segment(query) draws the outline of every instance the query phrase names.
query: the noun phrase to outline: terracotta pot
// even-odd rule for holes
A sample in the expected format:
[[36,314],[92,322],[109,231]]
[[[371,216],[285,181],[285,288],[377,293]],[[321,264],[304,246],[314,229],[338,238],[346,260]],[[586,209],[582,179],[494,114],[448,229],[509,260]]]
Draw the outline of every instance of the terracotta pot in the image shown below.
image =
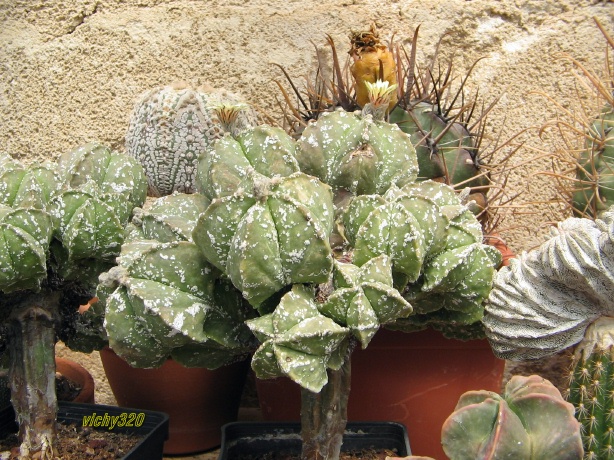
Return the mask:
[[71,402],[82,403],[88,403],[93,404],[95,401],[95,384],[92,375],[82,366],[74,361],[63,358],[57,357],[55,358],[56,366],[56,371],[75,383],[82,389],[79,393]]
[[[440,433],[443,422],[453,411],[462,393],[471,390],[483,389],[500,392],[505,362],[496,358],[486,340],[461,341],[445,339],[439,332],[429,330],[408,334],[394,331],[380,330],[366,350],[356,350],[352,356],[352,374],[348,416],[351,421],[397,421],[407,426],[412,453],[437,458],[446,458],[441,447]],[[269,380],[257,380],[257,388],[264,420],[285,421],[299,420],[300,406],[300,388],[287,378]]]
[[236,420],[249,363],[245,361],[222,367],[212,371],[200,368],[187,368],[171,360],[156,369],[140,369],[131,367],[111,350],[106,348],[99,351],[105,372],[118,405],[133,408],[139,408],[164,412],[169,415],[169,438],[164,447],[164,454],[185,454],[203,451],[219,446],[221,442],[221,426]]
[[515,258],[516,254],[509,248],[504,240],[496,233],[484,236],[484,242],[498,249],[502,256],[501,267],[510,265],[510,259]]

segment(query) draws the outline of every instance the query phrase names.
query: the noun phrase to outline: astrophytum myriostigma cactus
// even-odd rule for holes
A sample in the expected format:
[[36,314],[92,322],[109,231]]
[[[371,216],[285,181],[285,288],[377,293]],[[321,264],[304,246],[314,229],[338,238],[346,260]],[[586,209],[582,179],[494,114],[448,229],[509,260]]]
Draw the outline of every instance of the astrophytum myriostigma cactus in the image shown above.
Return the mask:
[[106,306],[104,322],[109,344],[118,355],[134,367],[157,367],[170,357],[187,366],[215,368],[248,355],[251,335],[243,322],[247,317],[238,292],[216,280],[219,274],[205,259],[194,243],[186,241],[163,243],[152,240],[141,240],[124,244],[118,261],[118,265],[102,276],[99,294]]
[[51,216],[45,210],[30,208],[19,208],[13,209],[0,204],[0,291],[6,293],[25,289],[38,290],[42,282],[47,276],[47,255],[53,231]]
[[320,312],[314,298],[314,290],[305,286],[295,285],[290,292],[285,294],[273,312],[248,321],[247,324],[261,343],[253,357],[252,366],[259,378],[273,378],[285,375],[312,392],[318,393],[328,381],[327,370],[340,368],[343,363],[347,349],[346,339],[349,335],[349,330],[339,325],[334,321]]
[[471,391],[462,395],[454,411],[445,422],[442,429],[442,446],[449,460],[502,459],[545,460],[581,460],[583,452],[579,423],[574,417],[574,408],[572,404],[565,402],[560,393],[549,381],[535,375],[528,377],[514,376],[509,381],[502,396],[489,391]]
[[25,166],[6,155],[0,155],[0,204],[12,207],[26,207],[43,208],[51,198],[58,191],[59,185],[59,180],[55,168],[49,163]]
[[333,273],[333,284],[335,289],[325,302],[319,305],[320,311],[339,324],[348,328],[365,349],[370,341],[382,325],[393,322],[399,318],[408,316],[412,311],[412,307],[393,286],[392,268],[390,258],[384,254],[367,262],[360,267],[352,264],[336,261]]
[[[189,193],[195,191],[194,184],[199,159],[214,143],[224,135],[224,127],[218,118],[214,107],[225,102],[235,103],[240,102],[239,97],[224,91],[217,91],[209,87],[190,88],[186,83],[178,82],[167,86],[155,88],[142,94],[135,105],[126,137],[126,153],[135,158],[143,165],[149,184],[148,190],[149,195],[158,197],[170,194],[174,191]],[[257,117],[254,110],[250,108],[239,113],[238,124],[246,127],[256,125]]]
[[436,182],[427,181],[400,188],[392,188],[384,195],[364,195],[351,199],[342,217],[344,233],[353,248],[353,262],[359,265],[372,258],[382,254],[390,255],[395,285],[414,308],[414,315],[397,320],[391,327],[409,331],[423,328],[429,325],[443,330],[447,334],[455,336],[455,329],[465,337],[462,327],[479,322],[483,314],[482,302],[488,294],[500,257],[496,250],[483,244],[480,224],[450,187]]
[[299,172],[286,177],[268,178],[252,170],[243,187],[233,194],[213,200],[206,212],[201,216],[193,233],[194,240],[211,263],[224,272],[254,307],[258,307],[267,299],[287,286],[297,283],[325,283],[332,268],[332,255],[328,239],[332,229],[334,212],[331,189],[314,177]]
[[227,135],[217,141],[207,154],[202,156],[198,165],[196,189],[212,199],[232,194],[241,187],[250,171],[254,170],[264,176],[271,178],[277,176],[285,177],[299,171],[299,167],[295,157],[296,146],[294,141],[289,135],[279,128],[264,125],[245,130],[235,136]]
[[[322,113],[317,121],[309,124],[305,129],[298,143],[297,160],[303,172],[316,176],[336,190],[342,189],[357,195],[368,194],[382,194],[392,185],[401,186],[415,181],[418,173],[418,165],[414,148],[408,136],[396,126],[379,120],[371,114],[351,113],[340,111]],[[387,102],[380,104],[386,109]]]
[[183,241],[191,241],[193,230],[201,214],[205,212],[210,203],[208,198],[198,193],[189,194],[175,193],[159,198],[152,202],[146,210],[135,207],[131,223],[126,228],[126,241],[140,239],[152,239],[160,242]]

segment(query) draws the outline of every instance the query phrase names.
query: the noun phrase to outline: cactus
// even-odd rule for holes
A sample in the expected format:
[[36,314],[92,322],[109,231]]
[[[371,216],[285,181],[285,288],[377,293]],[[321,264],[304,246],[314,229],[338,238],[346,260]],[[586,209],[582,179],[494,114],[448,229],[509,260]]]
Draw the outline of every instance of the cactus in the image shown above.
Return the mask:
[[565,402],[560,393],[550,382],[538,376],[533,375],[529,377],[514,376],[506,385],[503,396],[489,391],[471,391],[462,395],[454,411],[444,423],[442,430],[442,446],[447,456],[452,460],[463,460],[509,458],[520,458],[529,460],[548,459],[574,460],[582,458],[583,451],[580,433],[580,425],[574,417],[574,407],[569,403]]
[[[189,193],[195,191],[195,177],[199,158],[205,154],[216,139],[222,138],[225,130],[212,107],[226,101],[239,102],[237,96],[207,87],[193,89],[183,82],[177,82],[170,85],[152,89],[142,94],[135,105],[126,137],[126,152],[142,164],[148,180],[148,192],[150,196],[158,197],[170,194],[174,191]],[[257,117],[252,109],[239,113],[239,124],[246,127],[255,125]]]
[[252,170],[248,177],[246,186],[235,193],[215,200],[199,220],[193,234],[194,240],[211,263],[224,272],[252,305],[257,307],[274,294],[293,283],[315,283],[326,282],[332,267],[332,258],[328,238],[332,229],[333,207],[331,189],[315,178],[300,173],[270,179]]
[[296,146],[292,139],[282,129],[266,126],[258,126],[243,131],[235,136],[228,135],[216,142],[207,155],[202,156],[198,165],[197,172],[196,189],[211,199],[225,196],[231,194],[240,187],[251,169],[269,178],[277,176],[286,177],[300,170],[295,157]]
[[600,115],[590,126],[586,135],[585,146],[577,158],[576,175],[576,182],[572,194],[572,206],[574,214],[579,217],[584,216],[594,218],[598,217],[614,203],[614,110],[611,103],[605,106]]
[[418,172],[414,148],[409,139],[396,126],[383,122],[383,113],[378,117],[368,113],[376,106],[388,107],[392,88],[383,84],[385,96],[379,101],[375,95],[362,114],[342,111],[328,112],[321,115],[318,120],[306,127],[300,140],[297,155],[298,162],[302,171],[315,176],[332,186],[335,191],[341,189],[358,195],[369,194],[382,194],[393,184],[400,187],[415,181]]
[[614,378],[613,365],[612,332],[614,325],[610,317],[601,317],[590,325],[583,339],[574,350],[572,369],[570,373],[570,378],[568,400],[574,405],[577,418],[582,425],[582,436],[585,453],[585,459],[601,459],[608,460],[614,458],[614,427],[612,423],[612,416],[614,412],[614,406],[612,400],[612,382]]
[[77,308],[93,296],[98,274],[110,265],[119,251],[123,237],[123,226],[129,219],[133,205],[142,205],[146,183],[140,165],[127,157],[112,153],[107,147],[90,144],[61,157],[56,168],[48,165],[25,166],[6,156],[0,157],[0,278],[0,316],[7,331],[3,345],[7,349],[12,402],[19,426],[20,458],[52,458],[56,437],[55,420],[56,412],[54,344],[60,338],[68,342],[77,331]]
[[603,61],[605,69],[601,71],[586,67],[583,63],[565,52],[562,57],[570,61],[574,67],[574,75],[578,80],[578,88],[585,90],[571,108],[567,105],[563,106],[557,99],[546,94],[542,94],[557,110],[557,117],[544,125],[541,130],[544,134],[550,126],[556,128],[556,134],[551,140],[556,147],[553,164],[555,168],[546,174],[555,178],[560,197],[556,202],[563,202],[563,208],[575,217],[598,218],[614,203],[613,187],[614,183],[613,159],[614,151],[614,70],[611,53],[614,49],[614,40],[595,16],[594,20],[604,37],[606,44]]
[[487,335],[496,354],[502,357],[519,360],[544,357],[579,343],[574,354],[574,369],[571,374],[569,398],[576,406],[576,416],[583,425],[583,440],[587,458],[610,458],[612,454],[611,434],[614,429],[609,408],[610,392],[611,340],[614,287],[614,208],[610,208],[600,219],[570,218],[560,223],[553,236],[539,248],[523,255],[499,272],[486,306],[486,314],[483,321]]
[[[459,326],[465,326],[479,322],[483,312],[482,303],[487,296],[500,256],[496,250],[481,243],[482,235],[478,221],[459,200],[456,194],[448,187],[439,183],[429,181],[416,184],[411,184],[401,189],[390,188],[384,196],[365,195],[354,198],[349,204],[343,217],[344,233],[353,248],[353,261],[359,265],[369,259],[384,253],[391,257],[393,274],[397,287],[403,289],[403,296],[413,305],[415,314],[407,318],[400,318],[391,327],[408,331],[423,329],[426,325],[445,330],[446,335],[456,336],[454,329]],[[467,339],[467,330],[463,329],[461,336]],[[401,222],[391,227],[385,222]],[[479,328],[473,333],[479,336]],[[451,329],[445,325],[455,325]]]

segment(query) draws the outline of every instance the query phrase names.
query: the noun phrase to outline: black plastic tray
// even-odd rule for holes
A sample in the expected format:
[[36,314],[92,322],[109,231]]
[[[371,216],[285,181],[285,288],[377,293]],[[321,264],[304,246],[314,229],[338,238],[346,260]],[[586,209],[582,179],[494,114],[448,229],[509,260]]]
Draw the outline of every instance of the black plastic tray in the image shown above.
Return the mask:
[[[240,455],[249,454],[253,456],[265,454],[271,452],[284,452],[288,454],[297,454],[301,452],[300,424],[296,422],[234,422],[222,426],[222,442],[220,454],[217,460],[234,460]],[[387,449],[394,450],[397,456],[403,457],[411,454],[407,432],[404,425],[394,422],[348,422],[344,436],[342,448],[342,452],[358,451],[365,449]]]
[[[163,445],[168,436],[169,419],[167,414],[160,412],[138,409],[125,408],[115,406],[66,402],[60,401],[59,403],[57,420],[61,422],[82,425],[84,416],[99,415],[119,416],[123,413],[130,414],[144,414],[141,426],[125,427],[114,426],[113,432],[141,435],[143,439],[121,459],[126,460],[163,460]],[[8,406],[0,411],[0,436],[17,431],[17,425],[15,421],[15,415],[12,406]],[[108,427],[91,427],[95,430],[106,431]],[[141,418],[135,423],[140,424]]]

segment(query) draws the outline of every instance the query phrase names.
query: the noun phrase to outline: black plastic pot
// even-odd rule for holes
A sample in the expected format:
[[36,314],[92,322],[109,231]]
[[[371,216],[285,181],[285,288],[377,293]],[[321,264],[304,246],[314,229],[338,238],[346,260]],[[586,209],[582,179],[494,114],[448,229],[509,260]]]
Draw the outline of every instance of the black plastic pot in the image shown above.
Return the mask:
[[[84,425],[84,417],[98,416],[121,417],[122,422],[117,419],[119,424],[128,424],[133,426],[121,426],[117,425],[113,428],[113,432],[133,434],[144,438],[121,459],[123,460],[163,460],[163,443],[168,437],[168,426],[169,422],[168,415],[164,413],[139,409],[133,409],[114,406],[66,402],[60,401],[57,418],[59,422],[69,424],[73,423],[79,426]],[[5,436],[9,433],[17,431],[17,425],[15,421],[15,415],[12,405],[0,410],[0,436]],[[110,426],[96,426],[93,422],[91,428],[95,430],[108,431]],[[96,423],[104,424],[107,419],[100,418]],[[122,414],[126,414],[125,418]]]
[[[300,423],[291,422],[234,422],[222,426],[222,444],[218,460],[234,460],[242,455],[250,455],[254,458],[271,452],[282,453],[286,455],[293,455],[300,454],[301,450]],[[344,435],[342,448],[342,452],[360,451],[366,449],[386,449],[394,451],[396,456],[403,457],[411,454],[407,432],[404,425],[394,422],[349,422]]]

